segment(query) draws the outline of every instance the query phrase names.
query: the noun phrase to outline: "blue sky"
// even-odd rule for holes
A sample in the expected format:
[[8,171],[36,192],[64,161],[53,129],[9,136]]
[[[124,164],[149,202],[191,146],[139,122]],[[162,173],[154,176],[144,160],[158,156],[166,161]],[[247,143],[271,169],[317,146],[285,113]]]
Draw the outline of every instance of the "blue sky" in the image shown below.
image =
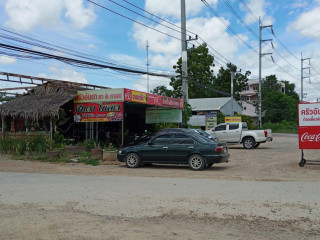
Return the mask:
[[[272,24],[275,36],[267,29],[263,29],[263,39],[273,38],[274,51],[269,41],[263,44],[263,53],[271,52],[276,64],[271,61],[270,55],[264,56],[262,62],[262,77],[275,73],[280,80],[288,80],[296,85],[296,90],[300,95],[300,69],[301,65],[300,56],[302,51],[304,58],[311,58],[311,79],[304,79],[304,91],[307,95],[305,101],[316,101],[320,96],[320,52],[319,48],[320,28],[320,0],[281,0],[205,0],[211,6],[211,10],[200,0],[186,0],[187,14],[187,30],[198,35],[202,38],[193,44],[197,45],[205,40],[210,46],[209,51],[217,56],[215,71],[226,62],[230,61],[243,70],[249,70],[253,73],[250,78],[257,79],[258,75],[258,40],[256,36],[259,34],[256,18],[260,16],[264,25]],[[155,31],[104,9],[85,0],[0,0],[0,18],[1,28],[12,31],[60,46],[92,55],[117,64],[146,70],[146,42],[149,41],[149,49],[150,71],[157,72],[173,73],[172,65],[176,63],[181,54],[181,41]],[[147,76],[124,74],[110,70],[84,69],[69,65],[53,60],[22,60],[0,54],[0,71],[72,81],[83,82],[111,87],[126,87],[143,91],[147,90]],[[142,11],[138,7],[175,24],[180,26],[180,0],[111,0],[92,0],[92,1],[134,20],[180,39],[179,29]],[[160,85],[168,85],[168,79],[156,77],[149,77],[150,89]],[[115,4],[120,4],[143,15],[178,30],[175,31],[131,12]],[[4,88],[14,86],[0,81],[0,88]],[[254,50],[248,48],[243,41],[250,45]],[[221,18],[217,18],[214,12],[218,13]],[[243,2],[250,8],[252,15]],[[310,63],[305,61],[305,68]],[[4,37],[0,41],[7,42]],[[305,76],[309,75],[306,69]],[[236,15],[240,15],[241,21]]]

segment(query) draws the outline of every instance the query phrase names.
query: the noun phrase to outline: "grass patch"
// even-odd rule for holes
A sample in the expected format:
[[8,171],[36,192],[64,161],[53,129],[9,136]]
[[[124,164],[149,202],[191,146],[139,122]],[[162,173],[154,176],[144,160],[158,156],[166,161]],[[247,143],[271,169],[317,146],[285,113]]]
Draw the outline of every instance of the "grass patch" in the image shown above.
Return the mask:
[[37,155],[31,155],[31,156],[20,154],[15,154],[12,156],[14,160],[22,160],[35,161],[57,163],[70,163],[70,159],[72,158],[76,158],[79,160],[78,163],[82,163],[88,165],[96,166],[99,165],[99,161],[91,158],[91,153],[89,152],[81,152],[73,156],[69,156],[65,154],[59,157],[49,158],[48,158],[46,154],[40,153]]
[[95,166],[99,165],[99,161],[91,158],[91,153],[89,152],[81,152],[79,155],[79,162],[82,163],[87,164],[85,165],[90,165]]

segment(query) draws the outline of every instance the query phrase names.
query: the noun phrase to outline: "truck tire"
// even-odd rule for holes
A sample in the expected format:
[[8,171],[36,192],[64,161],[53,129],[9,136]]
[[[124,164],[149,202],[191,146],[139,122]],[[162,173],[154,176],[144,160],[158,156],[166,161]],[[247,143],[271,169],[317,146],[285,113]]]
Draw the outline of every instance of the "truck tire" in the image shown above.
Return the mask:
[[255,144],[256,144],[254,138],[250,137],[245,137],[243,140],[243,147],[246,149],[250,149],[254,148]]

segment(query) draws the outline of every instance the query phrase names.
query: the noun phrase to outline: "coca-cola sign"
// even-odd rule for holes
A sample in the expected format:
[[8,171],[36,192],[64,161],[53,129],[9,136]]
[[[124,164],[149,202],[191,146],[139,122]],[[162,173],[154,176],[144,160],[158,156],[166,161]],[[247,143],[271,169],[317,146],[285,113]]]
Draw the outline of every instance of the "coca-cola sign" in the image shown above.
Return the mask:
[[304,132],[306,133],[302,134],[301,139],[300,138],[301,142],[319,142],[320,140],[320,133],[316,134],[309,134],[308,132]]
[[318,126],[314,126],[312,127],[299,127],[299,148],[302,149],[320,149],[320,127]]

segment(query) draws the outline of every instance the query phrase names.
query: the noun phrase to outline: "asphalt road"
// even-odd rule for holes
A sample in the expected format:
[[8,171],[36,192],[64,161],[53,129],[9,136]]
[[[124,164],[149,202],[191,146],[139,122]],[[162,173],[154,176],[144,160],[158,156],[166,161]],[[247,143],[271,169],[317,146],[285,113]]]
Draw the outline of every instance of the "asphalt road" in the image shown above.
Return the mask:
[[35,204],[48,209],[64,205],[73,202],[75,209],[95,214],[110,216],[132,217],[159,216],[164,213],[173,212],[177,214],[186,214],[187,211],[206,216],[242,215],[258,217],[266,217],[272,220],[292,220],[306,217],[312,221],[320,222],[319,198],[320,194],[320,186],[318,182],[286,182],[242,181],[207,179],[158,178],[142,177],[112,176],[81,176],[0,172],[0,203],[13,205],[30,204]]

